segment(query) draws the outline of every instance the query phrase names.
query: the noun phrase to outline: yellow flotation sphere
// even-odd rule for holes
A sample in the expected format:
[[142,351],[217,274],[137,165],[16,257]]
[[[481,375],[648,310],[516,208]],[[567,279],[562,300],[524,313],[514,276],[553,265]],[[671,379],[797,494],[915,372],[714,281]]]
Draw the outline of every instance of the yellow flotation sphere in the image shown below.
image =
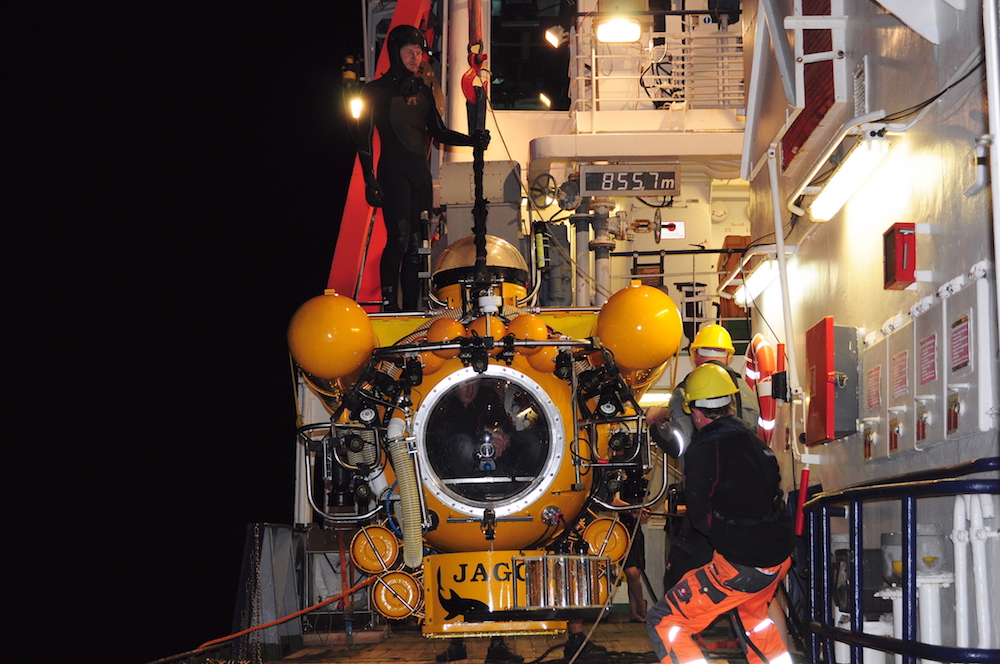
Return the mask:
[[616,293],[601,307],[595,332],[602,344],[613,352],[616,363],[622,368],[636,370],[651,369],[664,363],[678,351],[682,337],[682,324],[680,312],[671,298],[658,289],[635,282]]
[[418,356],[422,366],[422,374],[426,376],[434,373],[442,368],[446,361],[445,359],[429,351],[419,352]]
[[501,319],[496,316],[490,315],[485,315],[476,319],[469,324],[468,329],[471,336],[488,337],[492,337],[496,343],[494,349],[490,351],[490,354],[495,355],[500,351],[500,342],[507,333],[506,327]]
[[[534,314],[523,314],[514,318],[507,327],[507,333],[514,335],[515,339],[538,341],[548,339],[548,331],[546,323],[538,316]],[[515,346],[516,352],[526,356],[533,355],[539,351],[541,347],[535,347]]]
[[304,371],[319,378],[334,379],[350,375],[366,363],[377,344],[373,327],[365,311],[350,298],[339,295],[332,289],[305,302],[295,313],[288,327],[288,341],[290,350],[295,361]]
[[527,357],[527,360],[530,366],[537,371],[544,373],[552,373],[555,369],[555,361],[558,351],[557,347],[553,346],[543,346],[538,349],[537,352]]
[[[428,329],[426,336],[426,341],[435,343],[452,341],[468,335],[466,328],[461,322],[453,318],[442,318],[433,322]],[[440,358],[449,359],[457,357],[460,353],[459,349],[451,350],[433,350],[432,353]]]

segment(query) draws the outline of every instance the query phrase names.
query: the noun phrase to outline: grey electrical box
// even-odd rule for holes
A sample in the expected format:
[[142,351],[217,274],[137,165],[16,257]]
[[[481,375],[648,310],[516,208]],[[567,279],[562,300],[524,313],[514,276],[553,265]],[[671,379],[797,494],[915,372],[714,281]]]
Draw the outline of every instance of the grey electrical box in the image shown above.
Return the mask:
[[858,431],[859,403],[858,364],[858,344],[857,329],[852,327],[834,326],[832,317],[826,317],[806,332],[806,352],[809,401],[806,426],[806,445],[823,443],[848,436]]
[[[520,179],[520,166],[507,161],[492,161],[484,163],[483,184],[483,196],[491,204],[520,204],[522,195]],[[442,164],[439,174],[440,192],[440,204],[450,206],[472,206],[475,202],[475,182],[472,162],[451,162]]]
[[[521,215],[521,190],[519,165],[503,162],[485,162],[483,178],[483,196],[488,202],[486,225],[488,234],[506,240],[516,247],[529,260],[529,243],[522,232]],[[475,184],[472,162],[455,162],[442,164],[439,175],[439,187],[440,203],[446,207],[446,231],[434,249],[432,258],[435,263],[441,252],[449,243],[473,234],[475,194]]]

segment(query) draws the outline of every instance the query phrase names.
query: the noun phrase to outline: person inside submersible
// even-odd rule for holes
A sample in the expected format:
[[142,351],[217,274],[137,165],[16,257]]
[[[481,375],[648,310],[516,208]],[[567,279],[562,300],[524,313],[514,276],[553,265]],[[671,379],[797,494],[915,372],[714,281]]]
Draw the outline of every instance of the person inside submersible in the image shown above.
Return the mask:
[[[496,391],[488,386],[481,389],[479,378],[463,383],[443,399],[434,417],[435,425],[433,429],[437,442],[432,453],[439,461],[433,465],[455,472],[478,466],[480,471],[490,473],[495,472],[511,443],[511,423],[502,401]],[[442,477],[452,474],[446,470]]]
[[[445,397],[435,413],[430,429],[434,437],[431,464],[444,478],[471,473],[478,475],[482,473],[492,474],[504,460],[504,456],[510,447],[512,423],[501,398],[495,389],[480,379],[473,379],[461,384]],[[501,636],[493,636],[487,649],[486,662],[518,664],[524,661],[524,657],[513,652]],[[465,638],[450,639],[449,646],[435,657],[437,662],[449,662],[468,658]]]
[[[387,237],[380,264],[382,312],[399,312],[397,286],[401,293],[403,311],[417,310],[420,294],[420,272],[421,213],[430,210],[433,203],[431,174],[428,162],[429,138],[448,145],[476,147],[485,150],[490,140],[489,130],[474,130],[471,136],[448,129],[444,124],[430,89],[418,73],[427,50],[424,34],[414,26],[398,25],[389,32],[385,45],[391,65],[384,75],[366,84],[362,90],[362,103],[367,112],[359,121],[357,137],[359,157],[366,183],[366,199],[370,206],[382,208]],[[376,174],[373,147],[373,129],[377,129],[380,141],[380,155]]]

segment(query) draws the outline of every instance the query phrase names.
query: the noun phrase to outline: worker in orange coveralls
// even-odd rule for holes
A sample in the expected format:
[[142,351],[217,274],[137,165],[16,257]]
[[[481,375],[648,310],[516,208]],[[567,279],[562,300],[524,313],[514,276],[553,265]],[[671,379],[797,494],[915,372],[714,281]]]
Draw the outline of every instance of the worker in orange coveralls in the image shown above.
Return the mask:
[[791,564],[794,537],[790,513],[781,496],[779,469],[773,453],[746,425],[734,417],[734,394],[739,390],[723,367],[708,363],[694,369],[686,379],[683,406],[694,422],[695,434],[685,455],[684,482],[688,514],[695,529],[707,536],[714,550],[712,561],[685,574],[647,614],[647,627],[656,656],[665,664],[703,664],[707,661],[692,637],[711,624],[718,615],[736,608],[748,640],[747,655],[750,664],[791,664],[791,658],[781,640],[779,630],[767,615],[768,605]]

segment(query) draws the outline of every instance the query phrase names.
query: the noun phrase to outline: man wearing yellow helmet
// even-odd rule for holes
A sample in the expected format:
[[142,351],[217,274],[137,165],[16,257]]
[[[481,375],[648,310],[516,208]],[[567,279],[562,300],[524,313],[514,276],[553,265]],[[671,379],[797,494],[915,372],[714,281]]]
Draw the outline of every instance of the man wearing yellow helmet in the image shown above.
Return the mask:
[[[730,333],[719,324],[709,324],[702,327],[696,335],[689,348],[691,359],[695,368],[709,362],[717,364],[728,371],[734,384],[739,388],[739,396],[736,403],[736,416],[756,431],[759,418],[759,406],[756,394],[740,376],[738,372],[728,366],[735,352]],[[680,457],[694,431],[693,424],[683,411],[682,404],[684,380],[675,389],[667,407],[654,407],[647,410],[646,417],[653,438],[669,455]]]
[[[758,416],[757,396],[728,364],[735,352],[731,337],[726,329],[716,324],[709,324],[701,328],[690,345],[691,358],[695,368],[708,364],[714,364],[724,369],[728,373],[735,397],[735,416],[756,431]],[[684,407],[684,389],[688,376],[675,389],[667,407],[653,407],[647,410],[646,419],[652,439],[671,456],[679,458],[688,446],[695,430],[691,417]],[[670,523],[668,529],[670,543],[663,581],[665,589],[673,586],[685,572],[711,561],[712,548],[705,537],[696,531],[685,517],[675,534]]]
[[749,663],[791,664],[778,628],[768,616],[768,605],[778,585],[790,567],[794,539],[790,513],[782,498],[778,465],[769,448],[742,422],[734,417],[736,387],[725,368],[707,363],[694,369],[686,379],[682,408],[689,413],[696,431],[685,455],[684,482],[688,517],[695,530],[707,537],[714,550],[711,562],[687,572],[647,614],[647,626],[654,649],[661,662],[676,664],[706,661],[703,654],[692,638],[721,614],[737,608],[749,641]]

